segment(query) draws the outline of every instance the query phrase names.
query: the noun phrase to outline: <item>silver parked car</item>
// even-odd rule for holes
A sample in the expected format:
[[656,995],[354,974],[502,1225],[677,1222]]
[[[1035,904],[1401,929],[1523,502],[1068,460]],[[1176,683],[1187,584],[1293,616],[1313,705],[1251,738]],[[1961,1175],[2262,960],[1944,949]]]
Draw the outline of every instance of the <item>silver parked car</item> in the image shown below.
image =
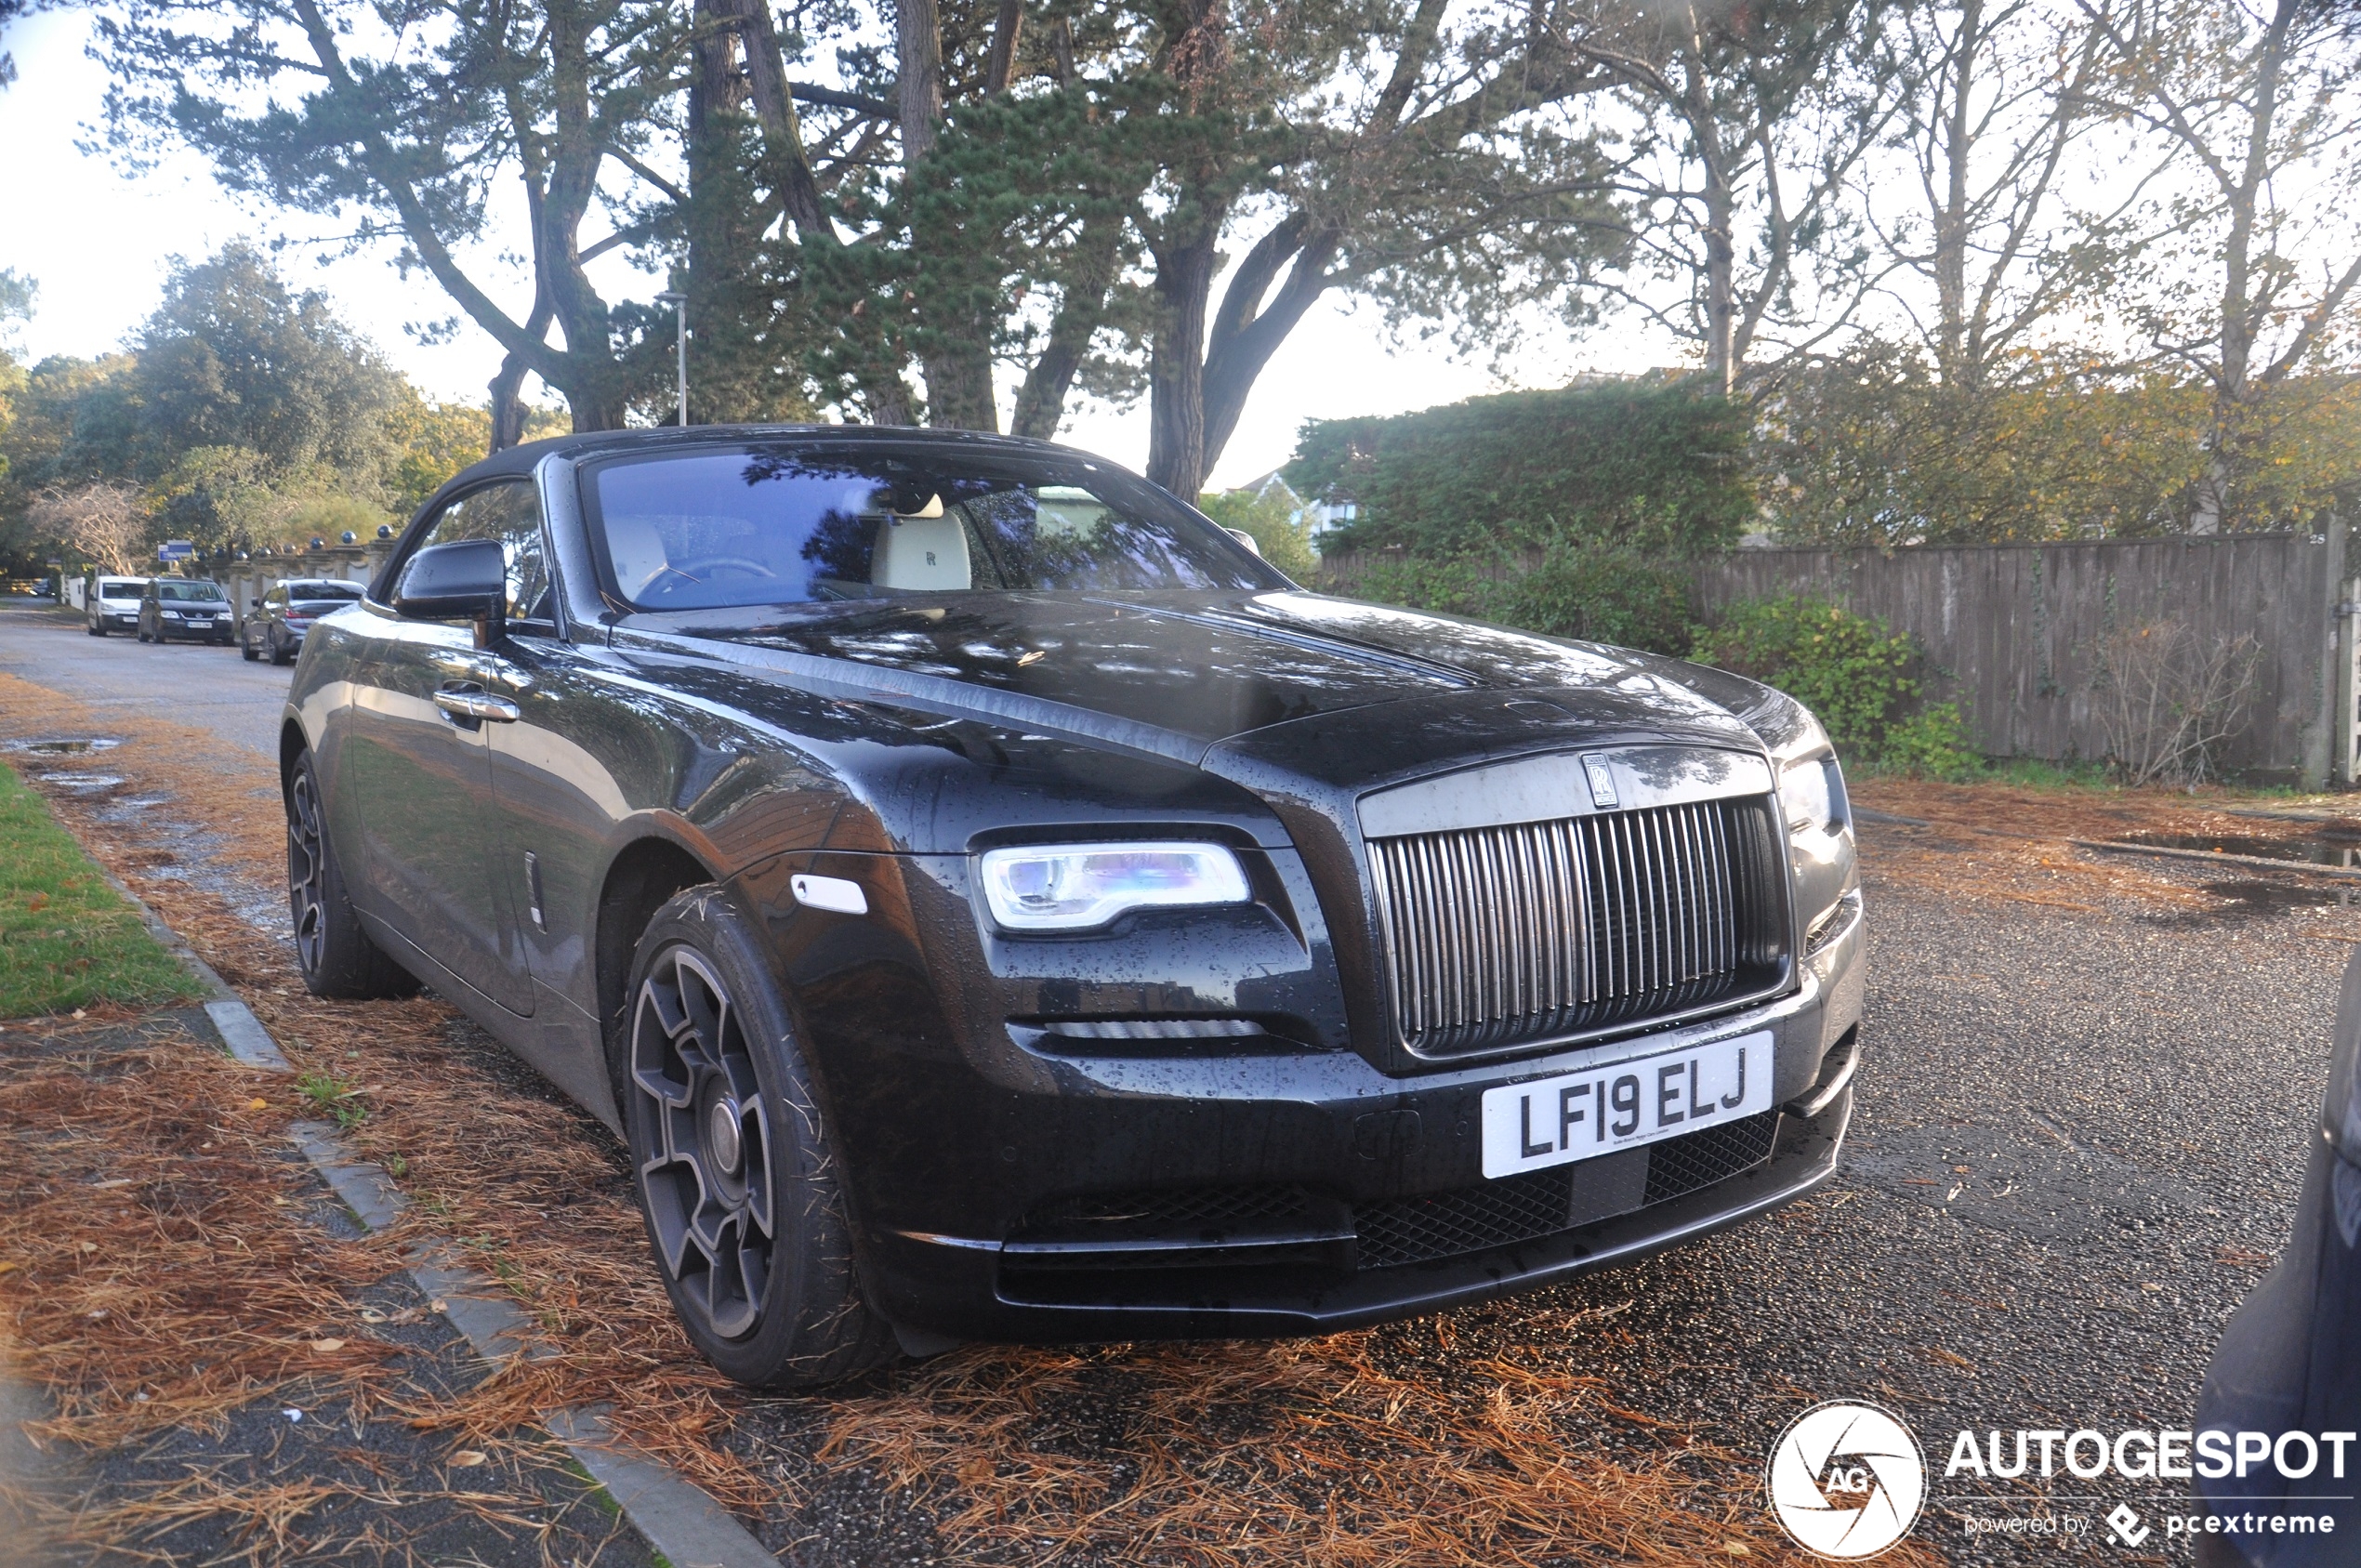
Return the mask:
[[239,637],[244,657],[252,663],[267,656],[274,665],[292,662],[302,648],[308,629],[319,618],[362,600],[362,585],[332,579],[295,579],[278,585],[249,602],[249,612],[242,621]]

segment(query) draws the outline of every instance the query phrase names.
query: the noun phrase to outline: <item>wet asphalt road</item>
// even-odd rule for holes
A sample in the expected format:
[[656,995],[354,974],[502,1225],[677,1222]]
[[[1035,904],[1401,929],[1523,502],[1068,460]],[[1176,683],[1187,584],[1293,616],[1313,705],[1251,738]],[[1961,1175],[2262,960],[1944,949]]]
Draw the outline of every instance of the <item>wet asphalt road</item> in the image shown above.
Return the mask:
[[103,731],[103,716],[110,711],[127,711],[209,729],[221,738],[275,761],[282,707],[290,686],[292,668],[244,661],[236,648],[197,643],[141,644],[134,635],[87,636],[80,618],[46,606],[0,600],[0,671],[62,692],[83,705],[82,715],[59,715],[61,732]]

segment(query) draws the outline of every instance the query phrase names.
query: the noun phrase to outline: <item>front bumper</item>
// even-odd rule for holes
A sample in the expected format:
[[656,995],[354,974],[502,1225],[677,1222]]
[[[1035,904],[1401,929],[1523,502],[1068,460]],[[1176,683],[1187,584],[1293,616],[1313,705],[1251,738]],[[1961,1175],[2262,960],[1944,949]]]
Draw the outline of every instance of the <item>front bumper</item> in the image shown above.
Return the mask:
[[[750,876],[741,888],[771,920],[843,1170],[870,1305],[904,1329],[930,1337],[1009,1342],[1243,1336],[1336,1330],[1500,1295],[1644,1256],[1789,1202],[1834,1174],[1851,1111],[1865,965],[1859,916],[1800,963],[1798,986],[1784,996],[1704,1021],[1515,1059],[1390,1074],[1352,1049],[1250,1037],[1141,1044],[1046,1038],[1012,1021],[1062,1009],[1074,991],[1010,989],[1006,962],[973,954],[974,912],[920,876],[897,888],[880,858],[825,855]],[[1759,1030],[1774,1036],[1774,1110],[1757,1119],[1758,1143],[1698,1154],[1697,1135],[1495,1183],[1481,1176],[1481,1101],[1487,1088],[1557,1073],[1582,1071]],[[858,877],[867,883],[872,919],[859,922],[797,909],[772,891],[789,869]],[[1140,997],[1141,1011],[1206,1009],[1221,1000],[1203,975],[1185,996]],[[1268,975],[1257,929],[1243,916],[1227,939]],[[1257,994],[1241,980],[1225,999],[1249,1015]],[[1295,1011],[1340,1016],[1314,995]],[[1077,1013],[1107,1006],[1106,997],[1084,995]]]

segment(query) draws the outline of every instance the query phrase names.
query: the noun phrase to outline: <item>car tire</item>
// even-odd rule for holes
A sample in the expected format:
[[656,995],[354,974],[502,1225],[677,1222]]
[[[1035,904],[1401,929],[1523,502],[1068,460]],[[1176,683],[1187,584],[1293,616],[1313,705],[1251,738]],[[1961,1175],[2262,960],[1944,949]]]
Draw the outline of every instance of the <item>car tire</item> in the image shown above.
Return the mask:
[[398,998],[415,995],[420,983],[370,939],[351,906],[336,853],[328,836],[310,752],[299,754],[288,778],[286,803],[288,824],[288,886],[298,967],[308,989],[318,996],[344,999]]
[[891,1325],[870,1311],[860,1294],[842,1187],[809,1067],[762,952],[761,928],[718,888],[704,885],[678,894],[657,912],[639,942],[627,995],[617,1084],[647,1233],[673,1307],[702,1354],[730,1378],[755,1388],[810,1389],[838,1380],[890,1360],[896,1344]]
[[270,636],[269,654],[270,664],[275,666],[286,665],[292,661],[293,655],[284,650],[275,636]]
[[250,637],[241,635],[239,641],[243,658],[248,662],[258,662],[259,655]]
[[137,633],[138,642],[144,644],[150,641],[149,634],[143,625]]
[[103,625],[93,621],[86,626],[87,634],[93,637],[103,637],[107,635]]

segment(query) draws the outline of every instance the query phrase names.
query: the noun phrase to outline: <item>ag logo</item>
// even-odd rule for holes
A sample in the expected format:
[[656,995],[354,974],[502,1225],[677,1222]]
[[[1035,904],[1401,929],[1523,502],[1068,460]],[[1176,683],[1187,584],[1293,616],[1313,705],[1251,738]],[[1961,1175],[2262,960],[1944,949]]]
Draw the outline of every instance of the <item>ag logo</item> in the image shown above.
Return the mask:
[[1842,1561],[1866,1559],[1883,1552],[1906,1535],[1916,1522],[1925,1493],[1925,1463],[1918,1443],[1900,1420],[1881,1408],[1862,1403],[1837,1401],[1812,1407],[1791,1422],[1773,1447],[1765,1482],[1772,1510],[1792,1539],[1815,1556]]

